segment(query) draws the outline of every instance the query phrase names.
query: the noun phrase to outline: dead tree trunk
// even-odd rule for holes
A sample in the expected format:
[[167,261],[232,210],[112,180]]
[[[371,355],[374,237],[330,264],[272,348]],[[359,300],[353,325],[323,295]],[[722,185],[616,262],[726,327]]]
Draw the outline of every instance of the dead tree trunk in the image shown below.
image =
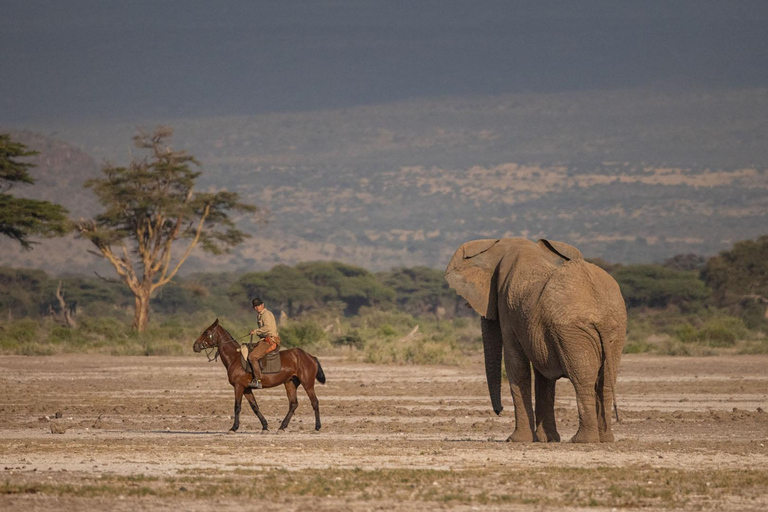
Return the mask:
[[77,323],[74,317],[75,316],[68,306],[64,298],[62,290],[62,282],[59,280],[57,289],[55,294],[61,309],[61,314],[60,314],[64,324],[68,327],[73,328],[77,326]]

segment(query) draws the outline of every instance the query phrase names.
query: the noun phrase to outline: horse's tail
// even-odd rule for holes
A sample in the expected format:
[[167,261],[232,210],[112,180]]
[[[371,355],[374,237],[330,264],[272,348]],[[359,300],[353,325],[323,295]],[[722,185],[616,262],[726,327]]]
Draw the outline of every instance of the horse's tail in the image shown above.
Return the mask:
[[321,384],[325,384],[326,382],[326,378],[321,365],[318,359],[318,358],[313,356],[317,364],[317,371],[316,378]]

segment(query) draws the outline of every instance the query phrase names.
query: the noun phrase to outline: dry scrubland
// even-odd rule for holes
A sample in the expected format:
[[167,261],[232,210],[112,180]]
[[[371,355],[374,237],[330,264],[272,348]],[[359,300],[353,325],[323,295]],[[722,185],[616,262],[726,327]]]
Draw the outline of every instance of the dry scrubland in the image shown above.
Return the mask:
[[[270,435],[259,435],[259,423],[246,405],[240,434],[228,435],[233,396],[220,363],[207,364],[204,357],[121,357],[76,355],[43,357],[0,357],[0,471],[0,509],[7,511],[56,510],[204,510],[243,506],[253,510],[269,502],[284,510],[374,510],[378,509],[521,510],[562,509],[768,510],[768,357],[763,355],[696,358],[624,355],[618,388],[622,422],[615,427],[617,441],[614,445],[514,444],[503,442],[511,431],[512,404],[505,391],[505,411],[499,419],[491,412],[479,355],[464,367],[370,365],[335,357],[321,357],[329,383],[318,388],[323,422],[322,433],[314,434],[312,412],[306,395],[300,394],[298,412],[285,435],[273,434],[287,408],[283,388],[257,392],[257,398],[270,424]],[[559,381],[557,409],[560,432],[566,439],[575,432],[577,419],[572,389],[568,381]],[[64,434],[51,434],[51,426],[67,428]]]

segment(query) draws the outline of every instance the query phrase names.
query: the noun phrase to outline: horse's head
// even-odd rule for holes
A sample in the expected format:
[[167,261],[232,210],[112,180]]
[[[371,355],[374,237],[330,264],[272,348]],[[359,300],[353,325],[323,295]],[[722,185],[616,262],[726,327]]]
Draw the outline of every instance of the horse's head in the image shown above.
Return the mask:
[[218,326],[218,318],[217,320],[201,334],[193,344],[193,350],[197,353],[201,352],[202,350],[218,346],[219,342],[219,337],[217,332]]

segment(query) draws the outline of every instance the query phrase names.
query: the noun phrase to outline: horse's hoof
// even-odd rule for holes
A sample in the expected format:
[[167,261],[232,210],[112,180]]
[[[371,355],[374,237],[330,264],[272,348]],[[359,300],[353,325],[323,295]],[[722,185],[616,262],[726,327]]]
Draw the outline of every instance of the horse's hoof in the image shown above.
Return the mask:
[[227,434],[235,434],[236,432],[235,430],[231,429],[227,431]]
[[284,434],[285,432],[285,430],[283,429],[278,429],[276,433],[276,434],[281,435],[279,434]]
[[269,430],[267,429],[262,429],[261,432],[262,436],[264,434],[268,434],[269,432]]
[[316,429],[310,432],[312,434],[317,434],[321,433],[319,431],[319,429]]

